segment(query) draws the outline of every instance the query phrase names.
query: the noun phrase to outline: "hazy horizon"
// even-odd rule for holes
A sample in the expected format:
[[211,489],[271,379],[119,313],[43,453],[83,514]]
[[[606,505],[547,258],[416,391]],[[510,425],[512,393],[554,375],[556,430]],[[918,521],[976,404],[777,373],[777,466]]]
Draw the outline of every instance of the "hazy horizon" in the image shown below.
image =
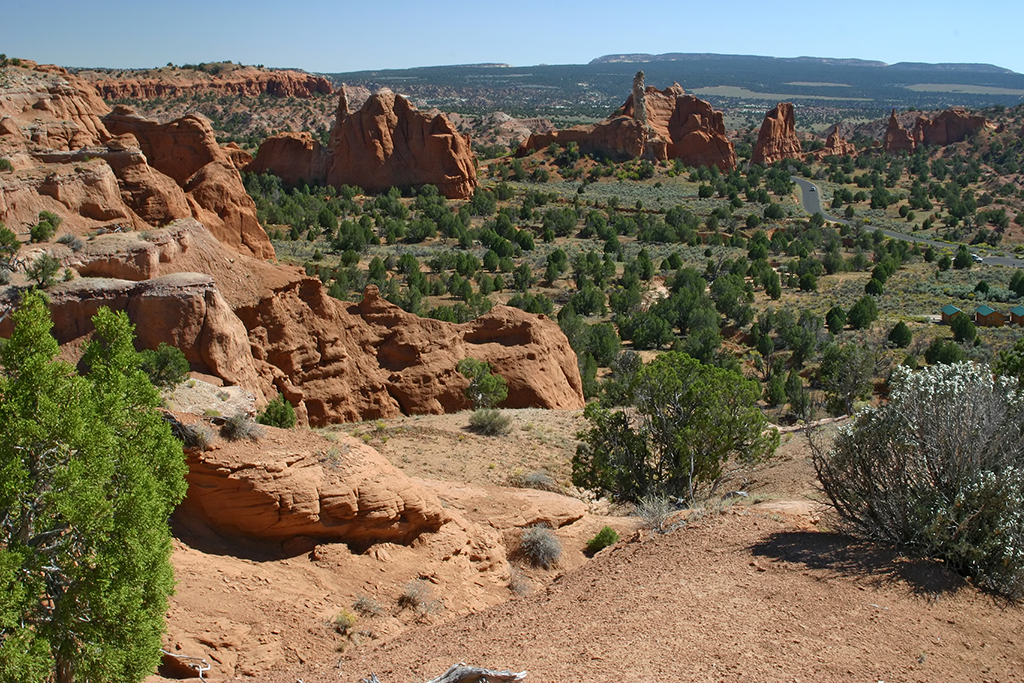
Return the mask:
[[869,60],[890,63],[904,62],[989,64],[1024,73],[1024,57],[1017,34],[1024,21],[1024,4],[1016,0],[995,0],[965,12],[963,3],[950,0],[904,3],[869,0],[856,4],[857,12],[824,3],[796,2],[782,8],[747,0],[689,7],[666,0],[650,0],[639,13],[623,9],[621,4],[600,0],[584,6],[557,0],[488,4],[456,0],[443,8],[402,0],[381,5],[318,1],[283,5],[262,0],[217,2],[182,1],[172,6],[121,1],[87,4],[69,0],[53,0],[42,9],[26,0],[9,0],[0,29],[0,53],[71,67],[145,68],[173,64],[225,61],[326,73],[484,63],[530,66],[542,64],[581,64],[607,54],[679,52]]

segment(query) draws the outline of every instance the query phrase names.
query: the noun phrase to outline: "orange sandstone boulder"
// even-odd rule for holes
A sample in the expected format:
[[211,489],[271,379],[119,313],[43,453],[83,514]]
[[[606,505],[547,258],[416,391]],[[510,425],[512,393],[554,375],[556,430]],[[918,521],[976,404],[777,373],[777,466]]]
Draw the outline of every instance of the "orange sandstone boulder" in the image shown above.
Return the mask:
[[323,151],[319,142],[307,131],[297,133],[282,133],[269,137],[261,143],[256,156],[245,168],[246,171],[257,173],[271,172],[280,177],[285,184],[292,185],[319,178],[322,174],[319,168],[322,163]]
[[317,452],[292,452],[286,439],[276,445],[265,438],[258,451],[247,449],[224,449],[202,452],[191,450],[188,455],[188,495],[174,516],[192,526],[201,523],[222,535],[296,544],[296,538],[320,542],[342,542],[358,548],[380,543],[408,544],[423,533],[438,531],[448,518],[438,498],[397,470],[375,450],[345,435],[340,435],[336,447]]
[[802,155],[801,145],[795,129],[795,117],[792,103],[783,102],[767,112],[763,121],[751,160],[752,164],[762,164],[767,166],[784,159],[799,159]]

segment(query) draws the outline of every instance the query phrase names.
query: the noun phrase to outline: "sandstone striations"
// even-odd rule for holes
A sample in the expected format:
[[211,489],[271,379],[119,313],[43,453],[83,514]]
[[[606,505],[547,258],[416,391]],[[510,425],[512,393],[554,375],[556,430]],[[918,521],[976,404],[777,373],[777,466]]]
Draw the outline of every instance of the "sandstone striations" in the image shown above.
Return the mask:
[[757,164],[770,165],[785,159],[799,159],[802,155],[801,145],[795,129],[795,117],[792,103],[783,102],[767,112],[763,121],[750,163]]
[[643,72],[639,72],[634,80],[634,89],[619,112],[600,123],[532,135],[518,150],[522,156],[545,148],[553,142],[564,146],[571,142],[576,143],[584,153],[597,152],[616,158],[680,159],[689,166],[716,166],[725,171],[735,168],[736,158],[733,145],[726,135],[722,113],[714,110],[709,103],[687,94],[677,83],[662,91],[644,85]]
[[330,82],[324,77],[293,70],[270,70],[253,67],[234,68],[213,74],[200,70],[170,67],[157,70],[140,72],[135,76],[132,71],[115,79],[102,72],[88,71],[82,73],[82,77],[92,84],[104,99],[148,99],[203,95],[209,93],[214,95],[257,96],[265,94],[275,97],[287,97],[308,98],[318,94],[329,94],[333,91]]
[[248,169],[257,172],[271,171],[292,183],[300,179],[339,186],[345,184],[357,186],[369,192],[380,192],[394,186],[403,187],[433,184],[448,198],[469,198],[477,185],[476,164],[468,139],[459,133],[444,115],[420,112],[406,98],[387,90],[372,95],[358,111],[350,112],[344,87],[342,87],[336,117],[327,147],[323,148],[307,134],[274,136],[265,141]]
[[6,67],[11,77],[0,98],[0,154],[10,159],[15,172],[0,177],[0,220],[19,232],[26,232],[44,209],[62,217],[61,231],[80,234],[97,229],[149,229],[191,216],[201,220],[225,244],[235,250],[261,258],[273,257],[273,248],[257,220],[254,202],[245,192],[231,155],[217,145],[208,121],[193,115],[163,125],[137,116],[128,108],[119,107],[112,113],[88,83],[56,67]]

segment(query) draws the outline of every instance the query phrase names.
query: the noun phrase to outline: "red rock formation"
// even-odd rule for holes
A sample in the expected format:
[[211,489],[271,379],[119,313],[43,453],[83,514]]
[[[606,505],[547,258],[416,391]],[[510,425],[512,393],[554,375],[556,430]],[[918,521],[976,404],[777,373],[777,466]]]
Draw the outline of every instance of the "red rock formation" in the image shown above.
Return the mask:
[[321,177],[322,173],[318,168],[322,163],[323,151],[319,142],[314,139],[308,131],[298,133],[283,133],[269,137],[261,143],[256,156],[250,164],[245,167],[246,171],[257,173],[271,172],[280,177],[284,183],[291,185]]
[[436,532],[448,518],[437,496],[414,483],[373,449],[345,436],[329,457],[321,452],[291,452],[287,447],[263,445],[255,462],[246,450],[189,452],[188,496],[174,515],[179,520],[186,518],[189,525],[200,523],[227,536],[282,542],[304,537],[319,542],[343,542],[356,547],[367,547],[380,542],[407,544],[425,532]]
[[318,94],[330,94],[333,90],[327,78],[293,70],[268,70],[246,67],[214,75],[194,70],[181,70],[161,69],[157,75],[134,78],[112,78],[101,72],[83,72],[83,77],[87,79],[105,99],[153,99],[159,97],[173,97],[190,96],[212,93],[216,95],[257,96],[264,94],[276,97],[289,97],[308,98]]
[[583,153],[598,152],[617,158],[647,157],[660,160],[678,158],[690,166],[717,166],[725,172],[736,167],[736,158],[732,143],[727,138],[721,112],[714,111],[710,104],[684,92],[677,82],[664,90],[643,86],[643,72],[638,72],[634,85],[634,93],[642,93],[642,116],[635,102],[637,95],[630,94],[620,112],[602,123],[531,135],[519,148],[518,154],[523,155],[545,148],[553,142],[563,146],[575,141]]
[[795,130],[795,117],[792,103],[783,102],[767,112],[763,121],[751,160],[751,164],[762,164],[767,166],[784,159],[799,159],[803,156],[800,141]]
[[989,125],[987,119],[982,116],[970,115],[966,110],[959,108],[953,108],[944,111],[931,120],[923,116],[916,119],[913,135],[916,145],[943,146],[963,141],[974,131]]
[[255,203],[245,191],[238,171],[217,143],[208,121],[198,116],[192,115],[164,124],[137,116],[129,107],[119,106],[103,119],[108,130],[115,135],[132,135],[137,140],[150,166],[170,178],[184,190],[192,215],[202,222],[221,241],[238,251],[250,253],[257,258],[271,258],[274,253],[268,237],[257,221]]
[[385,191],[393,186],[403,187],[433,184],[448,198],[469,198],[477,184],[476,163],[467,138],[461,135],[443,115],[430,115],[419,111],[405,98],[386,90],[371,96],[359,111],[349,112],[345,91],[342,87],[335,123],[326,149],[322,149],[308,134],[275,136],[265,141],[249,169],[257,172],[270,171],[287,178],[321,182],[337,186],[345,184],[358,186],[369,192]]
[[[183,349],[194,370],[219,377],[253,392],[260,407],[280,391],[295,407],[300,419],[314,425],[415,414],[452,412],[470,407],[463,393],[468,381],[454,369],[461,358],[473,357],[490,363],[507,381],[509,392],[504,407],[582,408],[582,386],[574,352],[554,320],[500,305],[479,319],[460,325],[414,316],[380,298],[375,287],[368,288],[360,304],[348,304],[329,297],[318,279],[306,277],[300,269],[278,266],[240,255],[226,260],[222,245],[197,221],[187,219],[140,239],[137,233],[103,236],[64,260],[83,275],[147,279],[140,282],[81,278],[52,289],[56,337],[63,345],[91,332],[90,316],[103,304],[125,311],[138,326],[139,346],[153,349],[162,341]],[[11,334],[8,325],[0,324],[0,337]]]
[[229,159],[235,169],[240,171],[246,168],[253,160],[252,155],[242,149],[233,141],[222,146],[222,150]]
[[916,148],[916,144],[913,134],[901,126],[897,117],[894,108],[891,113],[884,139],[883,148],[886,153],[896,153],[904,151],[912,152]]
[[8,67],[18,75],[17,87],[4,88],[0,97],[0,154],[12,157],[18,173],[0,178],[0,219],[17,229],[34,223],[39,211],[50,210],[63,217],[62,232],[79,233],[117,223],[141,230],[192,215],[206,222],[213,233],[233,249],[262,258],[273,257],[273,248],[256,218],[255,205],[246,193],[230,156],[218,147],[208,122],[192,115],[164,125],[138,117],[125,107],[111,113],[93,87],[57,67],[31,65],[27,68]]
[[847,142],[840,134],[838,125],[836,125],[828,136],[824,148],[817,150],[813,153],[816,159],[820,160],[832,156],[842,156],[855,153],[855,146],[851,143]]

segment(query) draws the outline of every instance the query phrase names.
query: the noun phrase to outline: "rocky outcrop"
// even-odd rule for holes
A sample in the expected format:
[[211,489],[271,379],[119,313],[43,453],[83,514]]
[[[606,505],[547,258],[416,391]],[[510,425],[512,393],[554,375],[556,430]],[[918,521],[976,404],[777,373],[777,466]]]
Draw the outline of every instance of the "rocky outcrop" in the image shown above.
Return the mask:
[[985,117],[969,114],[966,110],[959,108],[952,108],[942,112],[932,120],[922,116],[917,118],[914,128],[913,135],[916,145],[937,146],[944,146],[965,140],[972,132],[990,125]]
[[3,95],[0,99],[0,119],[11,118],[4,127],[10,135],[16,126],[20,131],[19,137],[46,149],[66,151],[103,143],[110,136],[99,119],[110,110],[92,87],[63,69],[51,65],[37,66],[25,59],[22,67],[5,66],[6,84],[0,89]]
[[476,163],[467,138],[460,134],[444,115],[420,112],[405,98],[386,89],[372,95],[358,111],[350,112],[344,87],[340,94],[336,119],[326,148],[321,148],[308,134],[273,136],[263,143],[248,170],[259,172],[270,171],[285,178],[321,182],[336,186],[354,185],[370,192],[384,191],[394,186],[403,187],[433,184],[448,198],[469,198],[477,184]]
[[235,309],[249,332],[254,354],[264,369],[264,374],[289,401],[300,407],[311,425],[399,416],[403,414],[437,414],[471,408],[464,395],[467,380],[454,369],[459,360],[469,356],[488,362],[508,382],[508,396],[502,407],[581,408],[584,402],[575,356],[556,324],[548,318],[500,306],[474,321],[460,325],[417,317],[380,298],[374,285],[367,288],[362,303],[346,305],[328,296],[319,280],[304,277],[284,284],[254,305]]
[[785,159],[798,159],[802,157],[801,143],[796,133],[794,109],[792,103],[782,102],[767,112],[763,121],[753,153],[751,160],[751,164],[761,164],[767,166]]
[[39,211],[52,211],[64,219],[60,231],[78,234],[102,228],[132,228],[138,230],[159,227],[188,216],[199,218],[222,242],[236,251],[266,259],[274,256],[272,245],[257,220],[254,202],[244,191],[233,157],[218,146],[207,120],[192,115],[163,125],[137,116],[127,107],[111,112],[88,83],[56,67],[30,67],[26,68],[6,67],[11,77],[0,98],[0,156],[10,157],[16,173],[0,176],[0,219],[18,231],[36,222]]
[[840,134],[838,124],[833,127],[832,131],[827,137],[824,148],[814,151],[813,153],[816,159],[820,160],[832,156],[842,156],[855,153],[856,149],[854,145],[846,141]]
[[244,169],[249,172],[260,173],[271,172],[280,177],[285,184],[294,185],[320,177],[323,154],[323,149],[308,131],[299,133],[283,133],[272,136],[262,142],[255,158]]
[[[180,273],[140,282],[110,279],[80,278],[48,289],[54,337],[63,345],[80,340],[93,331],[92,318],[101,306],[116,311],[125,311],[136,326],[136,347],[154,349],[162,342],[180,348],[193,370],[223,378],[227,382],[253,389],[261,386],[244,328],[216,288],[211,276],[195,273]],[[9,337],[11,333],[10,317],[0,324],[0,337]],[[12,299],[1,302],[6,307],[13,307],[17,303]]]
[[[194,371],[218,377],[253,393],[259,408],[280,392],[294,405],[300,420],[314,426],[411,414],[436,414],[470,408],[464,394],[468,382],[455,368],[459,360],[470,356],[490,363],[508,382],[508,397],[502,406],[577,409],[583,406],[582,386],[574,353],[554,320],[501,305],[474,321],[460,325],[415,316],[381,299],[375,287],[368,288],[361,303],[347,304],[328,296],[319,279],[307,277],[300,269],[273,265],[245,256],[225,259],[222,247],[199,222],[189,219],[139,238],[136,233],[105,235],[90,241],[76,254],[62,246],[64,263],[84,276],[122,277],[118,280],[84,277],[52,288],[56,338],[64,345],[91,332],[91,316],[102,305],[126,311],[137,325],[139,348],[155,348],[161,341],[183,349]],[[0,337],[11,332],[0,325]]]
[[201,523],[222,535],[294,544],[300,539],[316,542],[342,542],[357,548],[384,542],[407,544],[423,533],[438,531],[447,517],[437,497],[408,479],[373,449],[347,436],[340,436],[338,446],[316,453],[296,452],[264,443],[254,458],[250,449],[189,451],[188,496],[174,515],[179,519],[187,516],[189,524]]
[[136,139],[149,165],[158,172],[171,178],[185,193],[191,214],[199,220],[221,241],[236,250],[260,258],[269,258],[275,255],[269,239],[257,220],[255,204],[242,185],[241,177],[228,155],[220,149],[207,119],[192,115],[164,124],[137,116],[129,107],[119,106],[102,120],[113,135],[131,135]]
[[144,99],[188,97],[210,93],[216,96],[232,95],[253,97],[266,94],[273,97],[284,98],[288,97],[309,98],[319,94],[329,94],[333,91],[330,82],[324,77],[293,70],[269,70],[250,67],[242,67],[211,75],[200,70],[171,68],[140,72],[136,77],[130,71],[124,76],[113,78],[101,72],[83,72],[83,78],[87,79],[105,99]]
[[912,133],[904,128],[900,123],[896,115],[895,108],[891,112],[884,138],[883,148],[886,153],[892,154],[906,151],[911,153],[916,147],[916,142]]
[[677,83],[662,91],[644,85],[643,72],[639,72],[634,80],[634,89],[619,112],[600,123],[532,135],[516,152],[521,156],[543,149],[553,143],[564,146],[572,142],[577,144],[583,153],[597,152],[616,158],[680,159],[689,166],[716,166],[725,171],[735,168],[736,158],[733,145],[726,135],[722,113],[714,110],[710,104],[686,93]]

